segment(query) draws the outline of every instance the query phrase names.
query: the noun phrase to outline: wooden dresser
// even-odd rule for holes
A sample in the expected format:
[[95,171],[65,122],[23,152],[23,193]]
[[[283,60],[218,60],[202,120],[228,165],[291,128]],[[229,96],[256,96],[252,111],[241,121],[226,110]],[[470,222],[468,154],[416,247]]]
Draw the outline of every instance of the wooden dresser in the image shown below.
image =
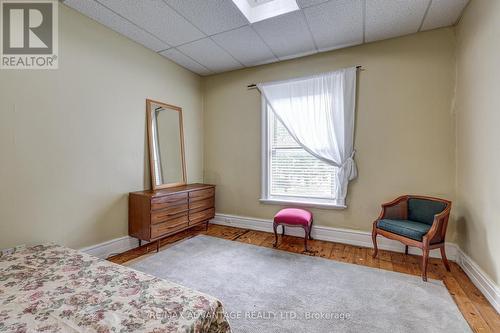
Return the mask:
[[141,191],[129,193],[129,235],[139,239],[139,245],[144,241],[157,241],[157,251],[159,248],[160,239],[197,225],[205,223],[208,228],[208,221],[215,216],[215,186],[204,184],[191,184],[182,186],[156,190],[152,191]]

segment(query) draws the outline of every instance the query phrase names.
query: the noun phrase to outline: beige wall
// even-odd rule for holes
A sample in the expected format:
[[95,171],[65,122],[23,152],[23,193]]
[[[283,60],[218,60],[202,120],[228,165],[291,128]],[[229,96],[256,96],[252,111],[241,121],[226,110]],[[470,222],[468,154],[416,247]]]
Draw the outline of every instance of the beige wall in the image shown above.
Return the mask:
[[500,152],[500,9],[500,1],[486,0],[474,0],[468,6],[462,19],[457,28],[457,91],[456,95],[457,133],[457,186],[459,243],[466,252],[496,283],[500,285]]
[[0,77],[0,195],[0,248],[43,241],[53,241],[74,247],[89,245],[127,235],[127,192],[149,187],[149,171],[146,164],[146,145],[145,98],[151,98],[183,107],[188,178],[192,182],[202,180],[203,159],[202,128],[202,99],[200,77],[70,9],[60,5],[60,69],[52,71],[34,71],[0,70]]
[[[366,69],[359,76],[355,146],[360,178],[351,183],[347,200],[348,210],[313,210],[318,225],[370,231],[372,222],[378,215],[381,203],[392,199],[400,194],[415,193],[454,199],[455,166],[454,117],[452,112],[455,72],[455,49],[453,28],[448,28],[316,55],[289,61],[212,76],[204,79],[204,139],[205,181],[217,184],[217,212],[222,213],[261,218],[271,218],[280,207],[260,204],[260,96],[257,90],[247,90],[246,86],[251,83],[277,80],[308,75],[360,64]],[[455,223],[451,221],[448,237],[452,242],[455,238]]]
[[[403,193],[419,193],[455,199],[455,216],[450,224],[449,241],[458,240],[467,253],[498,283],[500,271],[498,236],[500,227],[495,209],[500,196],[497,172],[500,162],[497,152],[500,95],[498,91],[499,54],[500,3],[496,1],[474,0],[456,30],[458,42],[455,64],[455,29],[448,28],[321,54],[294,60],[216,75],[203,79],[62,5],[60,9],[60,69],[53,71],[0,71],[0,248],[43,241],[55,241],[75,248],[127,235],[127,192],[149,187],[144,99],[151,98],[183,107],[188,178],[190,182],[205,180],[217,184],[217,210],[221,213],[270,219],[280,207],[260,204],[260,96],[256,90],[246,90],[246,84],[290,78],[361,64],[367,70],[360,72],[355,143],[360,177],[350,185],[347,210],[314,210],[317,224],[369,231],[381,203]],[[457,113],[456,157],[454,105]],[[456,72],[458,79],[454,96]]]

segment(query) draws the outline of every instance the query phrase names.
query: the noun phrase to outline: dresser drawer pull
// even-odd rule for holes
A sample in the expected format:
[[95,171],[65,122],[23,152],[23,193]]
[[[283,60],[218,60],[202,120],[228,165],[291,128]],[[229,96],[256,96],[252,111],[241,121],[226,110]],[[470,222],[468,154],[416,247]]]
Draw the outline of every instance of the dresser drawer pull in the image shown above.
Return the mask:
[[184,216],[173,220],[154,225],[151,226],[151,238],[155,238],[160,237],[167,234],[184,228],[188,226],[188,216]]
[[210,208],[214,207],[215,200],[212,196],[212,198],[200,200],[198,201],[190,202],[189,207],[190,210],[201,210]]
[[164,196],[153,198],[151,199],[151,203],[157,204],[162,203],[171,203],[179,201],[185,200],[188,198],[188,194],[186,193],[180,193],[176,194],[172,194]]
[[212,197],[215,195],[215,191],[214,187],[209,189],[193,191],[189,193],[189,197],[190,201],[194,201],[201,200]]
[[186,203],[181,203],[181,204],[173,206],[174,205],[167,205],[167,206],[160,210],[154,210],[152,211],[152,215],[158,215],[156,216],[165,215],[174,215],[179,213],[180,212],[187,211],[188,209],[188,204]]
[[166,221],[175,219],[183,216],[187,216],[188,212],[186,208],[185,210],[176,212],[157,214],[159,213],[153,213],[151,216],[151,221],[153,224],[158,223],[164,222]]
[[193,224],[205,221],[210,219],[214,217],[215,215],[215,210],[216,209],[213,208],[194,213],[189,213],[189,218],[190,224]]
[[164,210],[168,208],[176,206],[185,205],[187,206],[188,202],[187,200],[182,200],[178,201],[169,203],[152,203],[151,206],[151,210],[153,211],[157,211]]

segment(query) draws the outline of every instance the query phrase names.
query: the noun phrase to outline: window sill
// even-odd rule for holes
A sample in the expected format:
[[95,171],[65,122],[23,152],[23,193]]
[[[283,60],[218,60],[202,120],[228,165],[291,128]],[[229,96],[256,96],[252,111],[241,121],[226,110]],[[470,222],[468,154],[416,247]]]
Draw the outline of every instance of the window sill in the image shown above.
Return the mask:
[[272,205],[295,205],[297,206],[308,207],[326,209],[335,209],[339,210],[348,208],[346,207],[348,206],[329,203],[309,201],[294,200],[274,199],[259,199],[260,203]]

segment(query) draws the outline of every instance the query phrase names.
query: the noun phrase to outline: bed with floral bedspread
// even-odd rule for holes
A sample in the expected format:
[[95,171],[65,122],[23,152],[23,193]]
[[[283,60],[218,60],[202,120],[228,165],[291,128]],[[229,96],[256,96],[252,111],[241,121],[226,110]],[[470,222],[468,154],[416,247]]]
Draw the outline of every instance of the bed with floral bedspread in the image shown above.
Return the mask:
[[230,328],[225,316],[221,303],[215,298],[179,285],[80,252],[56,245],[50,244],[26,248],[0,258],[0,332],[185,332],[230,332]]

